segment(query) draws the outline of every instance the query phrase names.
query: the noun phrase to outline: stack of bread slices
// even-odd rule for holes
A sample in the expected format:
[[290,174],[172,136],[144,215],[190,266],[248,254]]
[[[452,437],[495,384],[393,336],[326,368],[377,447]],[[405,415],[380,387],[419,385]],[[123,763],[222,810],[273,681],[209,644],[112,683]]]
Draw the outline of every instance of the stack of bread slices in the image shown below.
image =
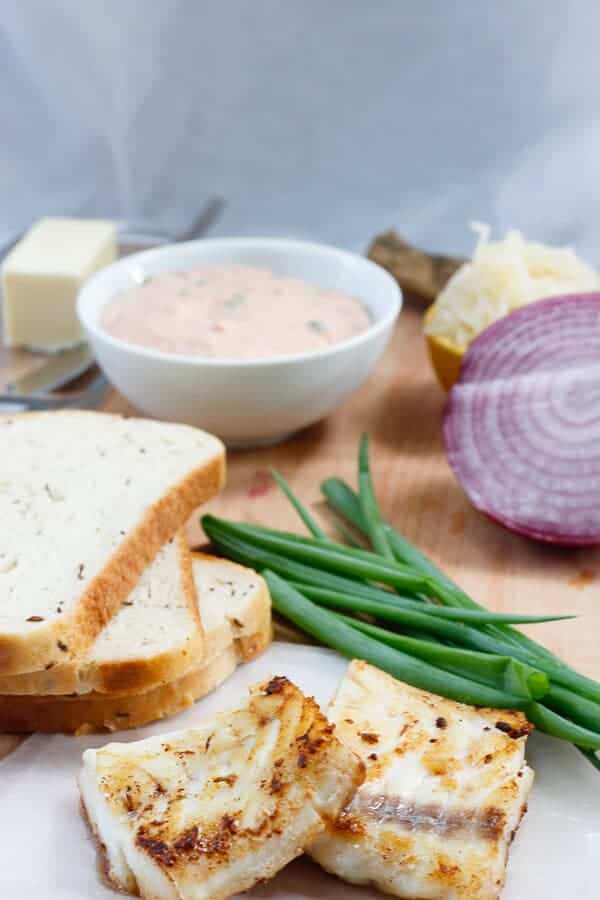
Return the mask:
[[137,727],[181,710],[228,678],[239,661],[252,658],[268,646],[271,638],[270,601],[264,581],[256,573],[232,563],[190,552],[182,529],[192,513],[222,488],[225,469],[223,445],[211,435],[190,427],[97,413],[64,411],[0,418],[0,731],[86,732]]

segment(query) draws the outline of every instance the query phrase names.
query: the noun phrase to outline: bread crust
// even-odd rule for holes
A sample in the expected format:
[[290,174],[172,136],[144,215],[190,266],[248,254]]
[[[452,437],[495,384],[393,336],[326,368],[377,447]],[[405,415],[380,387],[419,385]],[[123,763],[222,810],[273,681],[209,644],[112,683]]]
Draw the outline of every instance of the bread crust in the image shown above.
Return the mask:
[[[218,442],[215,455],[190,472],[165,495],[150,506],[136,528],[125,536],[102,571],[97,574],[82,593],[75,609],[44,626],[38,627],[27,634],[0,634],[0,675],[13,675],[43,669],[49,665],[56,665],[75,658],[87,650],[102,629],[118,610],[141,576],[144,570],[153,560],[162,546],[185,524],[195,509],[205,503],[223,487],[225,479],[224,447]],[[76,411],[61,411],[61,415],[94,416],[110,414]],[[16,420],[14,416],[0,416],[0,424]],[[19,415],[36,416],[48,416],[54,413],[27,413]],[[111,415],[111,419],[122,419],[126,417]]]
[[237,570],[245,574],[251,571],[256,582],[257,590],[253,593],[251,604],[247,605],[244,610],[238,613],[239,618],[229,618],[229,622],[233,631],[234,637],[241,640],[254,636],[259,627],[259,623],[263,621],[265,605],[271,609],[271,597],[266,582],[260,574],[238,563],[198,551],[192,551],[192,562],[201,561],[211,564],[221,564],[225,563],[230,570]]
[[265,648],[269,646],[272,641],[273,635],[272,625],[270,615],[268,617],[258,631],[251,635],[246,635],[235,639],[234,643],[239,658],[245,661],[251,661],[264,652]]
[[164,652],[147,657],[95,661],[85,657],[45,670],[13,676],[0,677],[0,694],[43,694],[59,695],[75,693],[85,695],[93,691],[118,694],[138,694],[175,680],[197,666],[204,656],[204,634],[198,610],[198,598],[193,577],[191,556],[184,533],[180,530],[175,537],[180,568],[179,575],[181,589],[195,629],[188,639]]
[[237,659],[235,649],[231,646],[218,657],[201,668],[194,669],[175,681],[160,686],[150,691],[135,695],[109,695],[92,693],[81,697],[26,697],[0,696],[0,729],[18,733],[27,732],[82,734],[136,728],[162,718],[174,715],[188,707],[196,700],[204,696],[224,681],[236,669]]
[[221,684],[235,669],[238,663],[250,660],[266,650],[271,641],[270,605],[263,608],[262,620],[256,633],[243,639],[235,639],[210,660],[192,669],[179,678],[148,691],[136,694],[102,694],[97,692],[76,696],[26,696],[0,695],[0,731],[19,733],[33,732],[81,734],[135,728],[180,712]]
[[[152,656],[88,664],[78,659],[43,670],[11,676],[0,676],[0,695],[13,695],[17,696],[44,695],[56,697],[68,694],[88,695],[92,692],[112,694],[138,694],[175,680],[200,664],[203,659],[210,660],[225,650],[233,637],[241,659],[251,659],[260,654],[272,640],[269,591],[263,578],[256,574],[257,589],[240,615],[240,620],[225,622],[221,628],[206,632],[202,625],[199,600],[193,573],[192,561],[223,564],[223,560],[204,554],[190,553],[183,529],[176,537],[182,565],[182,586],[190,608],[198,624],[197,631],[190,640],[163,653]],[[248,573],[246,568],[227,561],[227,566]]]
[[[192,557],[183,530],[179,530],[176,537],[181,568],[180,573],[181,587],[186,600],[187,607],[195,624],[195,632],[191,638],[178,646],[152,657],[102,662],[94,665],[94,671],[87,674],[85,680],[95,692],[105,693],[124,694],[145,692],[160,685],[176,680],[198,665],[205,657],[205,637],[199,610],[199,602],[192,570]],[[79,692],[82,685],[77,685],[73,690]],[[212,658],[213,654],[207,654],[207,658]]]

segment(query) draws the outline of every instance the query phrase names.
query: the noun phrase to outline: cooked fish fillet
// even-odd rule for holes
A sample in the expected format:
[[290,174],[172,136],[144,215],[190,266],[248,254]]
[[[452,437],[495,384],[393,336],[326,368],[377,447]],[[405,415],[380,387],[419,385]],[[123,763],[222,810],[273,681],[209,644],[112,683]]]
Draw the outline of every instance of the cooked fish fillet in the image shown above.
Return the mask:
[[245,705],[232,712],[221,714],[201,726],[129,744],[109,744],[102,749],[85,751],[79,782],[84,809],[101,846],[107,878],[114,887],[153,900],[223,900],[275,874],[325,828],[325,817],[336,817],[355,792],[364,775],[364,767],[356,755],[336,738],[332,727],[313,699],[307,697],[285,678],[276,677],[252,689]]
[[525,809],[534,774],[524,759],[526,738],[532,728],[522,714],[503,710],[477,709],[435,696],[400,682],[364,662],[353,661],[328,712],[340,738],[364,760],[367,766],[367,777],[349,805],[307,851],[327,870],[355,884],[372,884],[389,893],[414,900],[496,900],[504,882],[508,849]]

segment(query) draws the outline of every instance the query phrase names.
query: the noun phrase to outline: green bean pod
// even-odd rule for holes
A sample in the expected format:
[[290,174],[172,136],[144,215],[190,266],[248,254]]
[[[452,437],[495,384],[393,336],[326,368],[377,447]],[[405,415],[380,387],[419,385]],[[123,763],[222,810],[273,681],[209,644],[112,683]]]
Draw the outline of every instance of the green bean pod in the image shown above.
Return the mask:
[[[571,616],[532,616],[509,613],[496,613],[480,610],[455,609],[403,597],[389,592],[379,591],[378,596],[370,596],[360,591],[344,592],[336,592],[314,584],[305,585],[291,579],[295,587],[312,600],[332,605],[339,603],[339,608],[352,610],[355,605],[356,611],[370,613],[386,620],[403,622],[400,618],[396,618],[396,609],[413,610],[421,614],[443,619],[456,621],[470,625],[494,622],[529,624],[567,619]],[[384,603],[389,609],[381,614],[368,606],[369,602]],[[361,606],[364,599],[366,606]]]
[[469,625],[436,616],[417,609],[405,609],[396,604],[323,589],[317,587],[309,591],[312,600],[331,609],[349,612],[361,612],[385,621],[435,634],[457,645],[498,655],[505,655],[505,644]]
[[273,477],[292,505],[309,532],[316,538],[327,541],[328,537],[318,524],[310,512],[301,502],[295,494],[290,486],[281,474],[273,467],[272,472]]
[[544,705],[558,713],[593,731],[600,733],[600,705],[586,698],[579,695],[573,691],[553,683],[549,692],[544,698]]
[[359,449],[358,477],[359,491],[359,502],[365,527],[374,550],[384,558],[395,562],[395,557],[387,538],[380,515],[370,471],[369,456],[369,442],[367,434],[362,434]]
[[[579,673],[555,655],[526,635],[508,625],[498,624],[482,625],[482,631],[508,645],[505,649],[521,661],[543,669],[555,680],[563,686],[583,695],[593,702],[600,702],[600,683]],[[430,578],[442,589],[436,593],[441,602],[453,607],[480,609],[484,608],[472,599],[394,528],[386,523],[385,528],[388,539],[396,557]],[[322,492],[332,507],[362,533],[367,533],[358,496],[345,482],[337,478],[329,478],[321,484]],[[429,592],[433,589],[430,581]]]
[[569,742],[588,750],[600,750],[600,734],[578,725],[568,719],[561,716],[537,702],[533,702],[525,709],[527,717],[540,731]]
[[539,700],[546,696],[550,685],[548,677],[542,672],[508,657],[503,657],[455,647],[410,637],[383,629],[360,620],[336,614],[339,618],[358,630],[388,645],[448,671],[523,697],[532,700]]
[[424,592],[428,587],[427,579],[409,568],[384,561],[374,553],[345,547],[316,539],[301,538],[295,535],[268,529],[234,523],[205,514],[202,519],[203,526],[208,534],[212,525],[218,523],[222,530],[262,548],[280,553],[298,561],[314,565],[321,568],[346,575],[380,582],[398,588]]
[[363,659],[393,676],[414,686],[467,704],[499,708],[522,708],[528,703],[521,697],[439,669],[379,642],[341,621],[332,613],[315,605],[273,572],[266,570],[263,574],[270,590],[275,610],[326,645],[335,649],[347,657]]

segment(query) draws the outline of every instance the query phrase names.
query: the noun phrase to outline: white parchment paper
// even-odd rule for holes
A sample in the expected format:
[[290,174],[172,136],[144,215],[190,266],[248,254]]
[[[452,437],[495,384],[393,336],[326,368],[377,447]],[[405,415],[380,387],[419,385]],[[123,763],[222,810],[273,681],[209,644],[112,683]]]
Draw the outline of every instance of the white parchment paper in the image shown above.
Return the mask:
[[[38,735],[27,740],[16,752],[0,763],[0,899],[9,900],[115,900],[119,896],[103,885],[98,874],[95,846],[79,814],[79,800],[75,780],[83,749],[107,743],[107,735],[77,738]],[[551,900],[558,897],[597,900],[600,882],[600,777],[574,749],[538,735],[530,741],[529,758],[537,773],[528,813],[512,849],[508,880],[502,900]],[[175,718],[137,731],[119,733],[114,740],[132,740],[192,725],[217,711],[235,706],[249,685],[272,674],[285,674],[324,705],[328,702],[347,664],[339,655],[323,649],[276,643],[261,658],[240,668],[219,690]],[[356,900],[378,896],[375,890],[353,888],[329,876],[303,858],[290,865],[269,884],[260,886],[244,896],[277,900],[315,900],[321,898]]]

